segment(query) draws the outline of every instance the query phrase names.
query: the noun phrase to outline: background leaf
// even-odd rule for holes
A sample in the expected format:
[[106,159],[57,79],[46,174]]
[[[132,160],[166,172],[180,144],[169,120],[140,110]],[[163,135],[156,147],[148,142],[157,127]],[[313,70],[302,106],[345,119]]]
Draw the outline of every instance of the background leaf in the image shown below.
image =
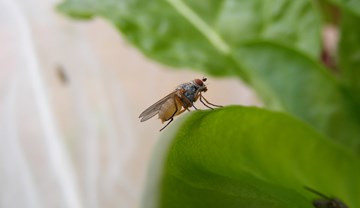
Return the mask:
[[139,48],[148,56],[156,60],[171,66],[190,67],[196,69],[202,69],[212,74],[220,75],[238,73],[242,68],[228,60],[232,48],[236,48],[243,42],[250,40],[269,40],[294,47],[314,57],[318,57],[320,50],[320,21],[316,9],[310,0],[299,1],[281,0],[273,0],[269,1],[253,0],[236,1],[232,0],[195,1],[187,0],[158,0],[154,1],[138,0],[127,0],[117,1],[109,0],[103,1],[73,0],[67,0],[59,6],[59,10],[73,16],[82,17],[92,15],[98,15],[109,20],[123,33],[125,38]]
[[339,63],[341,70],[342,75],[341,77],[348,90],[349,90],[353,99],[359,104],[360,102],[360,29],[358,25],[360,21],[360,17],[351,14],[343,10],[341,25],[341,32],[339,48]]
[[343,8],[343,9],[348,11],[354,14],[355,15],[359,16],[360,14],[360,1],[356,0],[329,0],[329,1],[334,3]]
[[[169,145],[156,150],[151,167],[155,167],[150,172],[152,184],[148,186],[144,203],[145,207],[220,207],[262,207],[312,207],[311,200],[318,197],[304,190],[303,186],[309,186],[325,194],[339,197],[351,207],[360,207],[360,184],[357,178],[360,173],[360,164],[357,157],[318,134],[306,125],[292,118],[281,113],[276,113],[260,109],[234,106],[219,109],[211,112],[202,111],[191,114],[176,131],[171,131],[159,142],[163,144],[165,139]],[[161,171],[153,175],[154,171]],[[162,168],[156,167],[159,163]]]
[[338,25],[341,13],[340,15],[340,10],[338,6],[331,2],[327,0],[318,0],[314,1],[316,2],[318,9],[319,13],[321,13],[323,24],[327,24]]
[[263,93],[260,97],[267,98],[268,104],[272,108],[288,112],[300,118],[328,136],[337,140],[345,144],[360,154],[360,124],[359,120],[360,116],[358,110],[353,108],[356,104],[342,91],[342,87],[326,69],[312,59],[301,54],[293,50],[267,42],[253,42],[242,46],[237,52],[237,56],[257,80],[254,88],[259,88],[258,92]]

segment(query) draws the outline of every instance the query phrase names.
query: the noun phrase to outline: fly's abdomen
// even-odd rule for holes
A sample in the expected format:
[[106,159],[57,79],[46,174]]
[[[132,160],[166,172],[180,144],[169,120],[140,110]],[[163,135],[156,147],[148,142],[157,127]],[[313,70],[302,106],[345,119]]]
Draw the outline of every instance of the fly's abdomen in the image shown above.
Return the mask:
[[160,110],[158,116],[159,114],[159,120],[160,118],[162,122],[164,122],[170,119],[179,113],[182,107],[181,103],[175,99],[168,99],[162,106]]

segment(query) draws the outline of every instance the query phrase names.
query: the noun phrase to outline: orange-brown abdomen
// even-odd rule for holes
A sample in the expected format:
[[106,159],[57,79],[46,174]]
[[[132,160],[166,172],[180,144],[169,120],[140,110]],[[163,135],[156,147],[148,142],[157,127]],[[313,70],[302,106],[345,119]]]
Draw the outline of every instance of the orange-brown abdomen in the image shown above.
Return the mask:
[[[173,99],[168,99],[162,106],[158,114],[159,116],[159,120],[160,118],[162,122],[164,122],[170,119],[179,113],[182,107],[182,104],[180,100],[175,98]],[[173,95],[176,96],[178,95]]]

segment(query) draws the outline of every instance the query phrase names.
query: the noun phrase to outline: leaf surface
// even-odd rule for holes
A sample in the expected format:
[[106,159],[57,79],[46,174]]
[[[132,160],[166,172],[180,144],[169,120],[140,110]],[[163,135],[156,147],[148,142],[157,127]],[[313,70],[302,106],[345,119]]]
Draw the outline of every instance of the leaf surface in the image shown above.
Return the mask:
[[327,195],[339,197],[350,207],[360,207],[360,181],[356,179],[360,173],[360,165],[358,157],[315,132],[308,126],[297,120],[284,114],[251,107],[232,106],[209,112],[203,111],[197,112],[186,118],[177,129],[170,130],[160,141],[161,145],[155,151],[150,170],[150,183],[146,190],[143,203],[144,207],[244,207],[252,208],[269,207],[286,208],[303,207],[312,208],[311,201],[319,197],[307,191],[302,187],[307,186],[317,190]]

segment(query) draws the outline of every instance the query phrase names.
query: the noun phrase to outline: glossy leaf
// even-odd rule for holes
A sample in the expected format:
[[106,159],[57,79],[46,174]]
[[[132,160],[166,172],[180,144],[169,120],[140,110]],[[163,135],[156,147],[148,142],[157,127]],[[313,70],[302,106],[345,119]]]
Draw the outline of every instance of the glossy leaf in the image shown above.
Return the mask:
[[282,113],[276,113],[261,109],[250,107],[233,106],[210,111],[199,111],[184,119],[180,126],[174,129],[176,124],[167,129],[168,133],[160,141],[160,145],[154,152],[148,180],[148,184],[143,203],[143,207],[228,207],[267,208],[303,207],[312,208],[311,201],[318,197],[307,191],[303,187],[308,186],[328,195],[339,197],[350,207],[360,207],[360,181],[356,179],[360,174],[360,163],[358,157],[315,132],[308,126],[297,120]]

